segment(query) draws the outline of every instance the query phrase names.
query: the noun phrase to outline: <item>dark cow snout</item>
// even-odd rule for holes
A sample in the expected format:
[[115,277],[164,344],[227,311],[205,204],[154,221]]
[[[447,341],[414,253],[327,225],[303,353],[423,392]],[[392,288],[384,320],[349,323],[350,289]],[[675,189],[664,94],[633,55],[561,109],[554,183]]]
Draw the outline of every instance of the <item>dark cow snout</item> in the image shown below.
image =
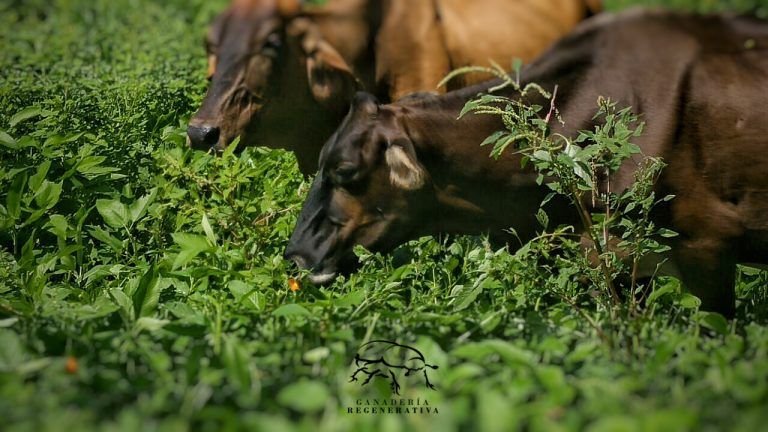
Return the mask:
[[199,126],[195,125],[189,125],[187,131],[188,138],[190,147],[196,150],[208,151],[216,146],[219,140],[220,134],[220,130],[218,127],[203,125]]
[[308,268],[306,260],[295,252],[286,251],[284,255],[284,259],[289,262],[289,266],[291,267],[291,270],[302,270]]

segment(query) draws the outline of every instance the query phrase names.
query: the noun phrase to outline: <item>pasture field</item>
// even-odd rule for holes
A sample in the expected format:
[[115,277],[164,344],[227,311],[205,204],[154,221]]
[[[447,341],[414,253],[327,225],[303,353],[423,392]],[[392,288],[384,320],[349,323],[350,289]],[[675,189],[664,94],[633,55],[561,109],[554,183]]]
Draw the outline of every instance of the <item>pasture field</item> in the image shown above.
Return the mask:
[[[117,431],[248,430],[252,431],[559,430],[621,431],[768,430],[768,273],[742,267],[738,283],[737,319],[730,321],[697,310],[698,299],[682,292],[676,279],[661,279],[642,313],[601,307],[573,280],[572,268],[537,267],[527,257],[492,248],[483,237],[420,238],[387,257],[361,251],[362,270],[325,288],[289,285],[289,269],[281,256],[310,183],[301,177],[290,153],[255,148],[217,158],[185,148],[185,124],[206,91],[203,34],[211,18],[228,3],[222,0],[0,0],[0,429],[6,431],[112,430]],[[358,346],[375,339],[395,340],[418,348],[437,369],[429,373],[436,390],[427,389],[421,377],[403,378],[400,396],[393,395],[384,379],[363,386],[349,380]],[[613,1],[608,5],[616,9],[634,4],[664,4],[708,10],[741,10],[766,5],[744,0]],[[394,400],[417,412],[372,414],[372,404]],[[553,295],[550,286],[561,286],[565,295]]]

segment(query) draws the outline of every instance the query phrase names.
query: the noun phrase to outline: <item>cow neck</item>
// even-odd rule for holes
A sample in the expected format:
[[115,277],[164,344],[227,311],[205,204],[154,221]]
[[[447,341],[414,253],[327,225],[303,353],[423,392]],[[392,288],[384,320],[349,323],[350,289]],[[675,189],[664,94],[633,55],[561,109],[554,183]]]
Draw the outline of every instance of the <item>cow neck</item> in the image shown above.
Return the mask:
[[[509,149],[497,159],[490,157],[491,147],[480,147],[481,143],[490,135],[505,128],[498,116],[469,114],[457,120],[458,115],[466,102],[499,83],[495,81],[439,96],[424,96],[405,103],[401,121],[416,150],[418,159],[429,172],[438,209],[433,214],[440,215],[431,227],[437,232],[446,232],[470,234],[489,229],[503,229],[514,226],[521,237],[529,237],[534,234],[537,227],[533,213],[520,215],[520,209],[536,209],[549,191],[536,183],[537,174],[528,167],[521,167],[521,157]],[[573,220],[566,207],[555,201],[554,218],[564,223]]]
[[[550,190],[536,184],[536,174],[529,168],[521,168],[521,158],[508,148],[497,160],[490,157],[490,147],[480,147],[480,143],[493,133],[505,129],[499,116],[468,114],[457,120],[459,114],[466,103],[481,93],[486,93],[501,82],[494,80],[442,95],[417,95],[401,100],[396,106],[402,106],[402,123],[414,146],[419,160],[430,174],[439,209],[435,214],[446,215],[438,228],[451,232],[470,233],[494,227],[502,229],[513,225],[521,237],[527,237],[536,231],[535,210]],[[521,85],[534,82],[551,91],[557,83],[559,87],[557,103],[562,112],[568,111],[569,100],[585,71],[592,62],[594,25],[585,25],[522,71]],[[552,224],[573,223],[577,220],[567,203],[553,201],[547,206]],[[556,127],[557,131],[567,136],[584,127],[590,115],[583,119],[572,117],[566,128]],[[539,95],[528,95],[528,103],[548,106],[548,101]],[[510,87],[495,93],[511,97],[517,92]],[[529,209],[526,214],[520,214],[520,209]]]

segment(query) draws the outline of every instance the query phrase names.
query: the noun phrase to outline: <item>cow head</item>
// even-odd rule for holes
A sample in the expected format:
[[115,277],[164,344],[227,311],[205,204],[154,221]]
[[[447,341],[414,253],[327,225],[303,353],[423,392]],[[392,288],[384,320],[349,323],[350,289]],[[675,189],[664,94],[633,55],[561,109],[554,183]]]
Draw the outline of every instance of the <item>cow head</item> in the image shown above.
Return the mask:
[[[325,41],[309,19],[298,17],[299,0],[235,0],[229,9],[216,18],[209,31],[207,38],[209,88],[201,107],[188,124],[188,144],[194,149],[221,151],[239,135],[243,146],[258,145],[281,146],[280,131],[291,132],[290,119],[280,118],[292,113],[294,118],[305,101],[322,106],[343,99],[345,106],[356,90],[357,83],[344,59]],[[340,93],[347,96],[336,97]]]
[[385,252],[421,233],[418,222],[424,220],[423,213],[432,199],[429,192],[430,176],[418,159],[412,142],[405,131],[396,107],[379,105],[373,96],[359,92],[355,97],[350,111],[340,127],[323,148],[320,158],[320,170],[315,178],[286,251],[286,258],[294,261],[301,267],[312,271],[311,280],[315,283],[326,283],[334,279],[338,272],[350,270],[356,261],[352,248],[360,244],[370,250]]

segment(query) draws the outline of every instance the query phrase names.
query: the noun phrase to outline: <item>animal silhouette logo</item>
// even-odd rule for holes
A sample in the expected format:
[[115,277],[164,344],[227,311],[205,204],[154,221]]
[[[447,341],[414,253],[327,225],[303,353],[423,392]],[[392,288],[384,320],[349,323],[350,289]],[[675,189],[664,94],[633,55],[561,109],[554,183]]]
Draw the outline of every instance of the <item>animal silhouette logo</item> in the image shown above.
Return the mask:
[[400,395],[401,386],[398,380],[398,376],[401,371],[405,371],[404,376],[406,377],[422,373],[427,388],[435,390],[435,386],[430,382],[428,373],[430,369],[434,370],[439,369],[437,365],[429,364],[422,353],[417,349],[413,347],[386,340],[375,340],[366,343],[361,346],[355,356],[354,361],[356,369],[350,378],[350,382],[359,382],[364,377],[361,386],[365,386],[377,377],[388,380],[393,394]]

